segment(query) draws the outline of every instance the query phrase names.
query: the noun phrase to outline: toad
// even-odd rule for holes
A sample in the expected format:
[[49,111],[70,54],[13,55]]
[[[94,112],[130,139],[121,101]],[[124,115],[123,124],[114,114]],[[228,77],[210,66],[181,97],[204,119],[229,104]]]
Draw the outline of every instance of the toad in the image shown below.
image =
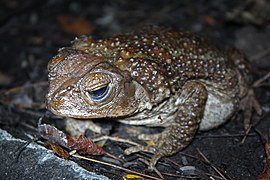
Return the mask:
[[[148,166],[152,169],[161,157],[172,155],[186,147],[192,140],[197,130],[208,130],[221,125],[233,116],[238,110],[244,110],[245,126],[248,128],[252,107],[261,115],[261,109],[255,97],[251,87],[252,79],[250,73],[250,67],[244,54],[235,49],[221,50],[206,39],[188,31],[165,28],[146,28],[138,31],[115,36],[101,40],[95,40],[90,37],[84,36],[75,39],[70,47],[61,48],[58,54],[49,62],[48,67],[49,90],[47,96],[47,108],[55,114],[61,116],[87,120],[102,118],[111,118],[120,122],[132,125],[143,125],[151,127],[164,127],[163,132],[156,134],[143,134],[138,138],[155,141],[155,145],[135,146],[124,150],[126,154],[142,151],[153,153]],[[70,129],[79,127],[71,126]]]

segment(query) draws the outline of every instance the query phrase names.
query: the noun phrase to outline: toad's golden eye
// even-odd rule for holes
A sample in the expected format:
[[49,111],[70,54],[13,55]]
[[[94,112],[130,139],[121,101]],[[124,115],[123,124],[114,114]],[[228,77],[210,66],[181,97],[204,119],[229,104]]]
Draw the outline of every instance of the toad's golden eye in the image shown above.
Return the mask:
[[89,91],[87,91],[87,95],[91,100],[95,101],[99,101],[105,98],[107,95],[109,91],[110,86],[109,85],[108,83],[107,85],[95,90]]

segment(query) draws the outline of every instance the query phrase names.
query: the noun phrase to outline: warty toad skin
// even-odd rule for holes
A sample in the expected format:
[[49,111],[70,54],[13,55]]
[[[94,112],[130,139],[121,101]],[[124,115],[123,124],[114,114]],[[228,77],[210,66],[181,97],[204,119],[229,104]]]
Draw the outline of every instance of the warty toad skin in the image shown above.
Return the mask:
[[253,95],[253,90],[249,87],[252,83],[249,66],[244,55],[237,50],[233,49],[223,51],[212,44],[206,39],[190,32],[181,30],[175,30],[168,28],[149,28],[134,32],[115,36],[102,40],[94,40],[90,37],[83,36],[74,40],[71,46],[59,50],[59,54],[50,61],[48,67],[49,90],[47,96],[47,107],[56,115],[81,119],[112,118],[124,123],[135,125],[143,125],[155,127],[165,127],[161,134],[141,135],[140,139],[151,139],[157,143],[153,146],[144,146],[132,147],[126,150],[126,154],[142,151],[154,153],[149,166],[151,169],[161,157],[171,155],[186,147],[192,140],[197,130],[208,130],[224,123],[237,111],[246,109],[244,114],[249,115],[252,107],[245,109],[246,102],[254,102],[253,105],[259,114],[261,113],[260,107]]

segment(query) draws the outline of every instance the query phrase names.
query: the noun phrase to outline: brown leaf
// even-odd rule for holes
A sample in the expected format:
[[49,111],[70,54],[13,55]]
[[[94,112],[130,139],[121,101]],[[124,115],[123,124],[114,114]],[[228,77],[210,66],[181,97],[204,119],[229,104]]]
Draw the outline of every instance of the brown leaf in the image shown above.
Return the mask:
[[86,34],[90,34],[94,31],[94,27],[90,24],[90,22],[83,17],[77,17],[65,16],[61,15],[63,16],[58,16],[57,19],[58,22],[61,27],[65,32],[70,33],[74,35],[78,36]]
[[266,162],[265,169],[264,173],[259,176],[258,179],[259,180],[270,180],[270,143],[266,143],[265,147],[266,155]]
[[67,137],[65,133],[59,130],[55,127],[51,125],[47,124],[39,124],[38,127],[38,131],[40,136],[45,139],[51,143],[57,144],[63,146],[63,147],[67,147]]
[[50,144],[51,148],[53,151],[55,153],[59,156],[65,159],[68,159],[70,155],[69,154],[66,150],[62,148],[62,147],[55,144]]
[[64,147],[72,150],[76,150],[79,154],[90,155],[101,155],[105,154],[105,152],[102,148],[98,146],[92,141],[88,138],[83,135],[79,135],[81,136],[76,140],[71,136],[67,135],[63,132],[59,130],[55,127],[51,125],[47,124],[41,124],[39,125],[38,126],[38,130],[41,137],[45,139],[49,142],[54,144],[63,146]]
[[200,18],[202,18],[203,22],[207,24],[207,25],[214,26],[216,23],[216,21],[213,16],[208,15],[204,15]]
[[69,148],[77,150],[79,154],[90,155],[101,155],[105,154],[105,152],[102,148],[98,146],[92,141],[83,135],[80,135],[78,139],[76,140],[70,136],[68,136],[68,141],[67,145]]

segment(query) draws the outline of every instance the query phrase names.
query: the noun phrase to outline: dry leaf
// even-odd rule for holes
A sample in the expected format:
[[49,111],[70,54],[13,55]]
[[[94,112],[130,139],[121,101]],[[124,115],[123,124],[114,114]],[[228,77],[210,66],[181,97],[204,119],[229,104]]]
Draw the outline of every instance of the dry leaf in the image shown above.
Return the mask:
[[39,124],[38,126],[38,130],[41,137],[45,139],[49,142],[54,144],[59,145],[68,149],[75,150],[80,154],[89,155],[101,155],[105,154],[105,151],[88,138],[83,135],[81,135],[77,140],[72,137],[59,130],[55,127],[51,125],[45,124]]
[[39,124],[38,127],[38,131],[40,136],[45,139],[49,142],[60,145],[64,147],[67,147],[67,137],[65,133],[59,130],[55,127],[51,125],[45,124]]
[[147,145],[152,146],[156,145],[156,143],[154,141],[150,140],[144,140],[144,141]]
[[55,153],[59,156],[65,159],[68,159],[70,156],[70,154],[64,149],[62,147],[55,144],[50,144],[50,146],[54,153]]
[[132,174],[128,174],[122,177],[124,178],[122,179],[127,180],[135,179],[139,180],[143,180],[145,179],[141,176]]
[[90,34],[94,31],[94,27],[92,26],[88,20],[83,17],[79,17],[63,16],[59,16],[58,15],[57,20],[62,29],[63,30],[68,33],[70,33],[74,35],[78,36],[86,34]]
[[207,25],[214,26],[216,23],[216,21],[213,16],[208,15],[204,15],[203,17],[202,15],[202,19]]
[[80,135],[78,139],[76,140],[70,136],[66,136],[68,137],[68,141],[67,146],[70,148],[77,150],[77,151],[79,154],[90,155],[101,155],[105,154],[105,152],[101,147],[97,146],[94,142],[87,138],[83,135]]

